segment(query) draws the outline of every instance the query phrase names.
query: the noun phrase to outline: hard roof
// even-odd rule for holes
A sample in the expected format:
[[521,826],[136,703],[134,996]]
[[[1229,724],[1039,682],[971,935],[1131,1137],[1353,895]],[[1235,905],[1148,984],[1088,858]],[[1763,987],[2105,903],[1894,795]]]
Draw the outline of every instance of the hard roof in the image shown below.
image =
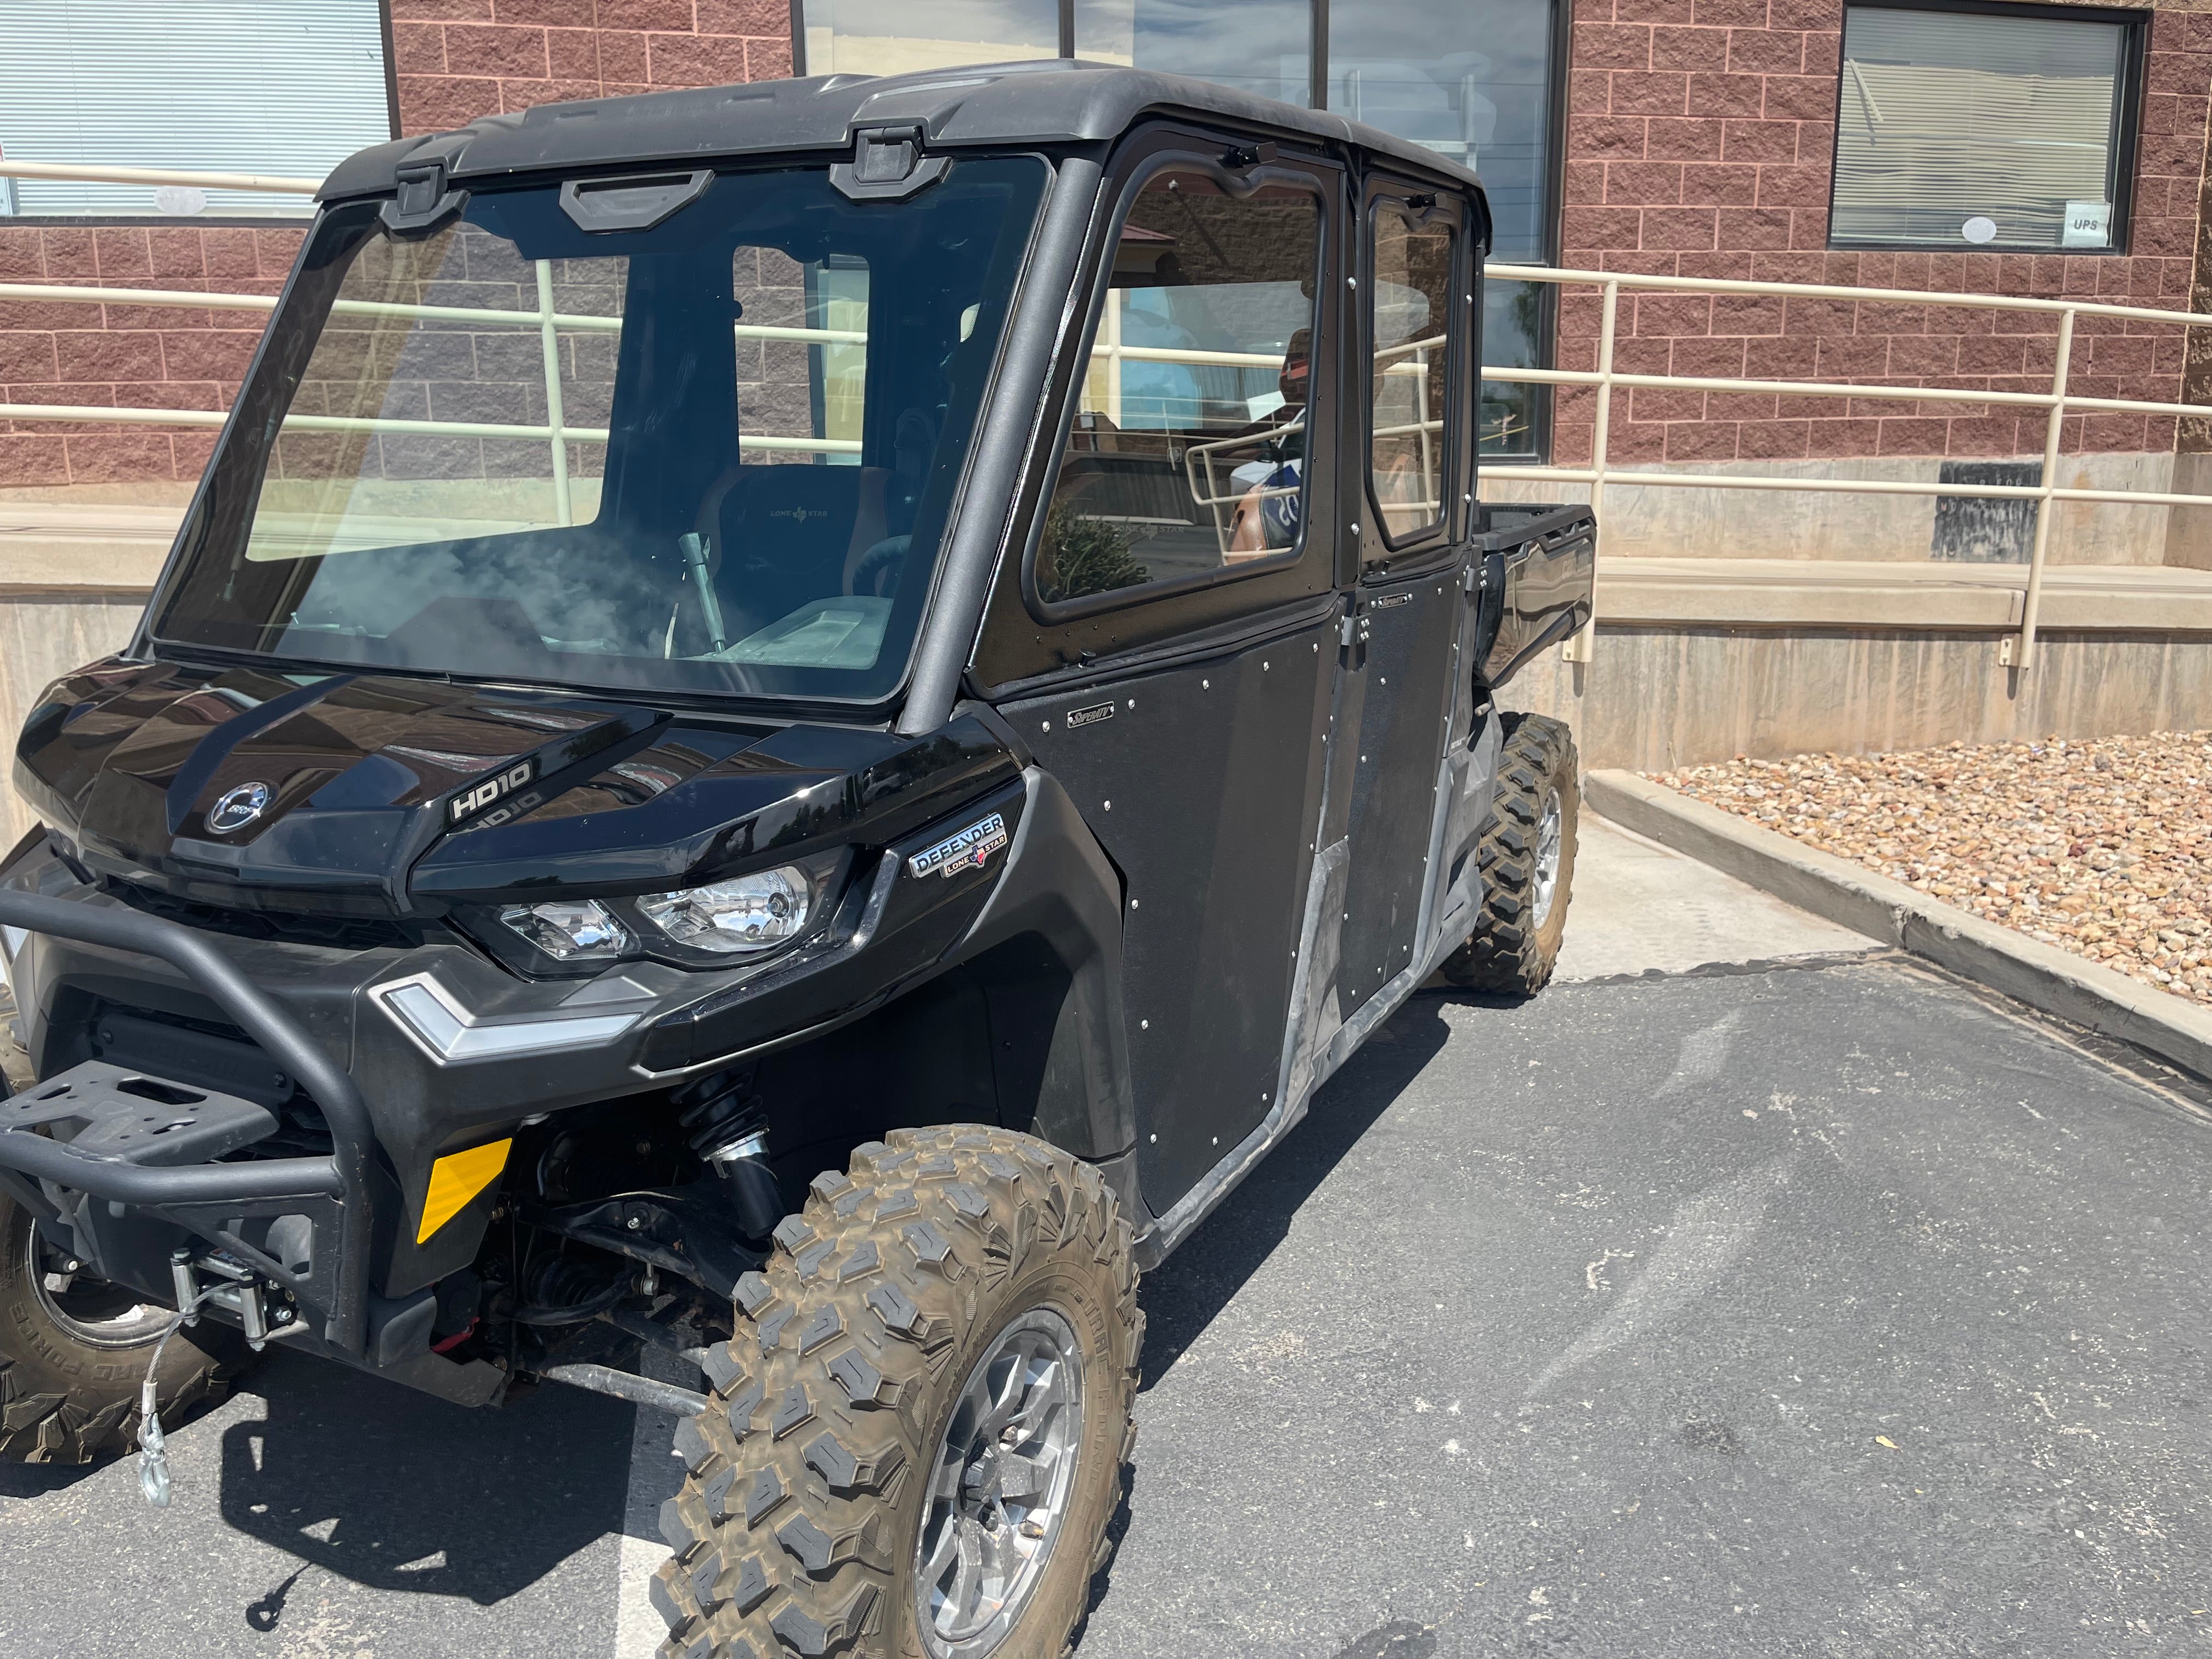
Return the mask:
[[543,106],[520,112],[485,117],[455,131],[402,139],[360,152],[335,168],[319,193],[323,200],[392,191],[401,162],[442,155],[454,180],[627,163],[665,163],[770,153],[850,150],[856,127],[919,122],[930,148],[1097,144],[1112,141],[1146,114],[1185,113],[1357,146],[1468,185],[1476,175],[1426,148],[1334,114],[1261,98],[1200,79],[1074,60],[1053,59],[876,77],[843,75],[690,89]]

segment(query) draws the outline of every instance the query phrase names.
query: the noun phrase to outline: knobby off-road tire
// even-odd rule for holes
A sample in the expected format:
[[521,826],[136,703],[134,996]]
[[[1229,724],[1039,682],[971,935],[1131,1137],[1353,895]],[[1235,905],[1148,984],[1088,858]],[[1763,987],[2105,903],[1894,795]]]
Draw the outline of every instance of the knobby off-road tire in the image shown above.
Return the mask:
[[[779,1225],[770,1262],[738,1284],[733,1340],[709,1352],[710,1405],[678,1427],[676,1444],[689,1473],[660,1521],[675,1556],[657,1571],[652,1595],[671,1626],[663,1659],[780,1659],[786,1654],[880,1659],[1063,1659],[1086,1611],[1091,1582],[1112,1554],[1111,1522],[1123,1488],[1142,1330],[1129,1226],[1097,1170],[1036,1139],[993,1127],[897,1131],[854,1151],[848,1173],[817,1176],[804,1210]],[[1024,1515],[1046,1534],[1009,1628],[943,1640],[921,1561],[926,1510],[939,1543],[954,1491],[983,1502],[984,1522],[1012,1537]],[[1021,1408],[1001,1434],[976,1401],[995,1395]],[[971,1441],[983,1448],[974,1463],[939,1455]],[[1046,1478],[1072,1455],[1072,1475]],[[1018,1505],[1022,1486],[1042,1504]]]
[[[170,1316],[167,1308],[139,1305],[134,1294],[95,1284],[58,1296],[46,1291],[31,1215],[10,1198],[0,1194],[0,1461],[81,1464],[129,1449],[138,1433],[140,1392],[152,1347]],[[162,1354],[156,1389],[156,1407],[168,1425],[197,1407],[218,1402],[227,1395],[234,1350],[225,1332],[204,1321],[198,1330],[179,1330]]]
[[1543,988],[1552,975],[1563,938],[1573,871],[1578,811],[1577,756],[1567,726],[1544,716],[1508,714],[1494,803],[1478,843],[1477,861],[1483,879],[1484,903],[1469,940],[1442,966],[1445,979],[1465,988],[1528,995]]

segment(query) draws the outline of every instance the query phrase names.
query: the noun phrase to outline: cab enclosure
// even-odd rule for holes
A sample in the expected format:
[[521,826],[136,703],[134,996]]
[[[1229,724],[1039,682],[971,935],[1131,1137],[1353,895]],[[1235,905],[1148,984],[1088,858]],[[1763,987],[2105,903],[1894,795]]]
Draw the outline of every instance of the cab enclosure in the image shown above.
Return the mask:
[[[544,1376],[667,1401],[628,1367],[641,1340],[707,1364],[708,1388],[735,1389],[722,1345],[860,1179],[942,1126],[980,1126],[941,1152],[987,1208],[1015,1176],[1095,1200],[1139,1266],[1172,1249],[1292,1124],[1359,1042],[1477,931],[1509,675],[1588,619],[1595,526],[1587,508],[1481,504],[1476,468],[1486,204],[1475,176],[1417,143],[1197,81],[1056,61],[872,80],[843,76],[554,106],[371,149],[337,169],[135,640],[47,689],[21,733],[14,777],[40,823],[0,865],[0,938],[33,1083],[0,1103],[0,1212],[16,1216],[58,1329],[95,1325],[86,1285],[478,1404]],[[73,1395],[42,1417],[11,1409],[0,1452],[83,1456],[121,1444],[134,1408]]]

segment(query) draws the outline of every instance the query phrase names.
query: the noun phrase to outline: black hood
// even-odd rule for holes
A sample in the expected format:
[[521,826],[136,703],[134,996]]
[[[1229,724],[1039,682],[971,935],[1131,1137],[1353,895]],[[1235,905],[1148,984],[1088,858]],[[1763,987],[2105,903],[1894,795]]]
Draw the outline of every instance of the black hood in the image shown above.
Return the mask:
[[965,719],[922,739],[851,727],[744,721],[621,701],[389,676],[287,674],[109,660],[56,683],[30,714],[18,746],[17,783],[68,850],[101,878],[226,907],[394,916],[436,914],[450,903],[520,896],[618,894],[696,884],[781,855],[895,839],[1018,769],[994,732]]

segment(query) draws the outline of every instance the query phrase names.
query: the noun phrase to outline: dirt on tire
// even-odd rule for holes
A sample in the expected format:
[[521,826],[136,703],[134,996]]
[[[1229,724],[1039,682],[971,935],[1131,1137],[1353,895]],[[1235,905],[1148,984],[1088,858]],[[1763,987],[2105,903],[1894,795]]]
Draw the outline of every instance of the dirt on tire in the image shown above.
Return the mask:
[[784,1655],[923,1659],[913,1562],[931,1470],[964,1378],[994,1338],[1023,1312],[1049,1306],[1075,1331],[1083,1364],[1084,1416],[1073,1489],[1034,1592],[997,1654],[1004,1659],[1062,1659],[1080,1628],[1094,1576],[1108,1564],[1134,1428],[1131,1418],[1142,1338],[1130,1226],[1097,1170],[1036,1139],[990,1127],[896,1132],[855,1150],[848,1172],[818,1176],[804,1209],[779,1225],[770,1261],[738,1284],[732,1340],[709,1352],[710,1405],[676,1433],[687,1472],[680,1493],[663,1506],[661,1529],[675,1554],[654,1576],[652,1597],[671,1626],[663,1659],[778,1659]]

